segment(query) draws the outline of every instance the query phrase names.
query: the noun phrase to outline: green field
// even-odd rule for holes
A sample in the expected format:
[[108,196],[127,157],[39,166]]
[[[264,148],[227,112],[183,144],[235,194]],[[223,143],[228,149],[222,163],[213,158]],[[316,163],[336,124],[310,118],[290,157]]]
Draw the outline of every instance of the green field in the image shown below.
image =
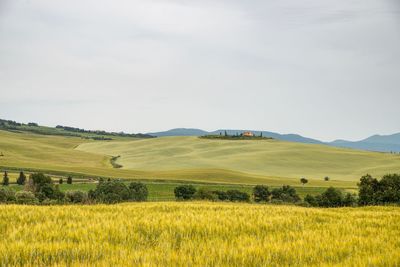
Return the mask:
[[[299,185],[299,177],[308,177],[309,181],[306,187],[321,187],[334,186],[346,188],[354,188],[359,177],[367,173],[378,176],[388,173],[400,171],[400,156],[396,155],[336,148],[327,146],[286,142],[275,140],[212,140],[193,137],[169,137],[149,139],[126,138],[112,141],[96,141],[73,137],[41,135],[23,132],[0,131],[0,152],[4,154],[0,158],[0,167],[7,170],[44,171],[50,174],[92,177],[105,177],[159,181],[189,181],[199,183],[238,184],[266,184],[272,186],[279,186],[284,184]],[[114,169],[110,162],[111,157],[120,155],[116,162],[124,167]],[[329,183],[322,180],[326,176],[330,177]]]

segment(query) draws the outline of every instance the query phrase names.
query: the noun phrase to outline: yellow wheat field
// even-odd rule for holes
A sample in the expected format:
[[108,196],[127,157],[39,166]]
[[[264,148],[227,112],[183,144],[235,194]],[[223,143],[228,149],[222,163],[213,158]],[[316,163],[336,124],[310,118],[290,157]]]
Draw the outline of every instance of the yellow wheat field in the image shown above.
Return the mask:
[[131,203],[115,205],[73,206],[28,206],[6,205],[0,206],[0,266],[28,265],[33,266],[169,266],[343,266],[400,266],[400,207],[345,208],[339,209],[315,209],[298,207],[224,203]]

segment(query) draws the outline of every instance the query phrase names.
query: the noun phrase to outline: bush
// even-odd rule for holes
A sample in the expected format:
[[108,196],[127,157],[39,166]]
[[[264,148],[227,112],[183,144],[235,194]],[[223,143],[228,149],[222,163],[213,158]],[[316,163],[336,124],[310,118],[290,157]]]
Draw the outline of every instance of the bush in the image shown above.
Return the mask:
[[179,200],[187,200],[192,199],[196,191],[195,187],[192,185],[182,185],[175,188],[174,191],[175,198]]
[[129,200],[131,196],[131,193],[129,189],[123,182],[116,180],[110,180],[108,181],[100,181],[97,185],[95,190],[89,192],[89,197],[100,202],[111,203],[116,203]]
[[87,193],[86,192],[75,190],[77,191],[67,191],[65,194],[65,198],[68,202],[75,203],[83,203],[87,201],[88,197]]
[[35,188],[35,191],[40,191],[41,187],[48,184],[52,184],[52,181],[50,176],[47,176],[42,173],[34,173],[32,174],[31,174],[29,179]]
[[324,207],[334,207],[351,206],[355,206],[357,202],[355,196],[349,193],[347,193],[344,197],[340,190],[332,187],[331,187],[321,194],[314,197],[309,195],[308,195],[304,198],[304,202],[312,206],[317,207],[315,206]]
[[257,202],[268,202],[271,194],[267,186],[259,185],[258,185],[253,188],[253,193],[254,201]]
[[296,191],[295,188],[292,187],[288,185],[286,186],[281,187],[283,188],[277,188],[272,190],[271,195],[272,195],[271,200],[279,200],[283,202],[291,203],[295,203],[300,201],[301,200]]
[[68,176],[67,180],[67,184],[72,184],[72,177],[70,176]]
[[36,197],[38,198],[40,202],[44,201],[46,199],[61,200],[65,197],[64,193],[59,190],[58,186],[54,186],[53,184],[43,184],[45,185],[41,186],[39,191],[35,193]]
[[333,188],[335,187],[329,187],[328,189],[319,196],[318,195],[316,199],[318,203],[318,206],[325,207],[338,207],[343,206],[343,197],[342,192],[338,189]]
[[362,177],[358,185],[359,187],[359,205],[367,205],[386,204],[393,203],[400,204],[400,175],[396,174],[390,174],[382,177],[380,181],[368,175]]
[[0,203],[12,202],[15,201],[15,192],[12,190],[4,188],[0,188]]
[[317,206],[318,206],[318,204],[314,196],[307,194],[304,199],[304,202],[309,204],[309,205],[314,207]]
[[216,197],[217,199],[221,201],[225,201],[229,199],[229,198],[226,192],[222,191],[221,191],[215,190],[217,191],[212,191],[212,192]]
[[20,191],[15,194],[16,202],[16,203],[21,204],[37,204],[38,202],[38,200],[32,192],[26,191]]
[[148,195],[148,190],[146,185],[142,183],[138,182],[133,182],[129,184],[130,195],[130,199],[134,201],[147,201]]
[[195,198],[198,199],[205,200],[209,200],[213,201],[218,200],[218,196],[212,191],[209,190],[205,188],[201,188],[199,189],[198,189],[195,195]]
[[250,199],[250,195],[248,193],[237,190],[228,190],[227,193],[228,198],[230,201],[237,202],[248,202]]

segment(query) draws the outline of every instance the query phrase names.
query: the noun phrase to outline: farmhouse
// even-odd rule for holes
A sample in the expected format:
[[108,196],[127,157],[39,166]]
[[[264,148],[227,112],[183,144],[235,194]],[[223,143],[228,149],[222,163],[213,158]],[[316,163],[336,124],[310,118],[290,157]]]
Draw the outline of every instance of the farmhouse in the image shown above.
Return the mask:
[[248,132],[245,132],[241,135],[248,137],[252,137],[255,135],[251,132],[247,131]]

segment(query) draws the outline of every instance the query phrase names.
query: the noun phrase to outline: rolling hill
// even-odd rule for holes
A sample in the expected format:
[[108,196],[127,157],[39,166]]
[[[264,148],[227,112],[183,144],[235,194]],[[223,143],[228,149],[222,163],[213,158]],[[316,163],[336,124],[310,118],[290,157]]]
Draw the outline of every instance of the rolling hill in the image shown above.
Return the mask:
[[78,145],[77,149],[86,152],[112,156],[119,155],[118,163],[122,165],[123,169],[149,171],[157,170],[167,172],[218,169],[239,172],[251,176],[256,175],[298,180],[297,179],[304,176],[314,181],[322,179],[328,175],[332,180],[356,182],[363,174],[370,173],[376,175],[380,175],[400,170],[400,156],[387,154],[337,148],[324,145],[314,145],[291,142],[285,142],[277,140],[240,140],[236,141],[222,140],[209,140],[196,137],[164,137],[161,138],[123,142],[95,142]]
[[389,135],[374,135],[363,140],[358,141],[336,140],[332,142],[323,142],[319,140],[302,136],[297,134],[282,134],[268,131],[246,130],[242,130],[222,129],[210,132],[199,129],[177,128],[162,132],[147,133],[149,135],[161,137],[170,136],[194,136],[213,135],[224,134],[225,132],[230,135],[240,134],[247,131],[251,131],[257,135],[263,134],[262,135],[267,137],[271,137],[278,140],[311,144],[324,144],[336,147],[340,147],[382,152],[400,152],[400,133]]
[[[43,171],[56,174],[70,174],[89,177],[103,177],[185,181],[213,183],[246,184],[260,184],[279,185],[286,184],[299,185],[299,177],[308,177],[310,186],[331,186],[350,187],[355,186],[360,176],[368,173],[378,176],[400,170],[400,155],[370,152],[332,147],[324,145],[287,142],[274,139],[270,140],[210,140],[191,136],[181,137],[168,137],[144,139],[132,138],[121,138],[116,140],[100,141],[72,136],[61,136],[43,135],[26,132],[0,131],[0,163],[0,169],[5,170]],[[113,168],[110,161],[113,156],[121,156],[116,160],[123,168]],[[323,181],[324,176],[328,176],[332,179],[327,183]]]

